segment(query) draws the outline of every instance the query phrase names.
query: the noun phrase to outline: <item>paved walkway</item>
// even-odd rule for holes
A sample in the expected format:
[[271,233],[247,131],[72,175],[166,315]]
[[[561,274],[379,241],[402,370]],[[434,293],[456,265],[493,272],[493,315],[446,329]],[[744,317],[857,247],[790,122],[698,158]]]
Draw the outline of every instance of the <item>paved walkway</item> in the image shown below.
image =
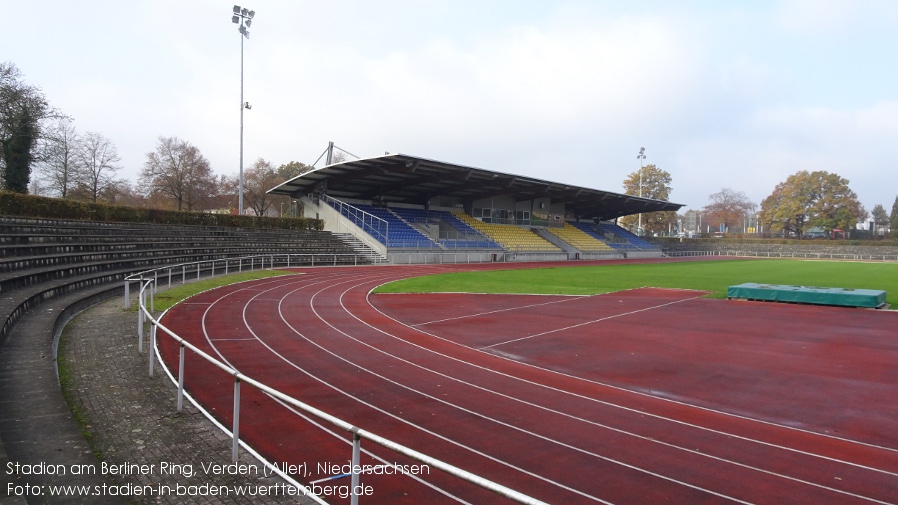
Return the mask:
[[[175,390],[166,377],[148,377],[147,354],[137,353],[136,313],[123,311],[120,296],[93,307],[76,317],[65,330],[58,350],[71,404],[89,438],[87,442],[59,390],[51,354],[52,329],[45,328],[53,315],[45,304],[37,309],[44,312],[24,318],[0,352],[0,430],[3,436],[0,458],[3,467],[0,473],[0,503],[61,503],[175,503],[179,504],[296,503],[295,497],[284,495],[283,481],[262,475],[229,475],[231,441],[186,401],[183,413],[177,414]],[[63,496],[49,496],[51,484],[90,486],[82,491],[71,489]],[[41,485],[39,495],[17,497],[8,492],[10,482],[17,493]],[[241,450],[240,464],[250,470],[263,467]],[[250,493],[271,492],[281,496],[237,496],[238,488]],[[6,463],[28,465],[9,476]],[[77,467],[94,471],[95,475],[72,475]],[[49,475],[51,465],[59,471]],[[127,497],[114,496],[124,491]]]

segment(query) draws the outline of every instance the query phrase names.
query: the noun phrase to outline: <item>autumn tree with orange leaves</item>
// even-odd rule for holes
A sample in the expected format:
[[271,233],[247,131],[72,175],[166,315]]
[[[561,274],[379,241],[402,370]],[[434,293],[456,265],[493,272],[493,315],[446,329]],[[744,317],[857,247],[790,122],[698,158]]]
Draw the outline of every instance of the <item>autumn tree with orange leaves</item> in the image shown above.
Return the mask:
[[790,176],[783,182],[777,185],[772,194],[761,203],[761,218],[771,232],[782,231],[795,234],[799,239],[809,227],[821,227],[829,234],[835,229],[850,229],[858,222],[866,218],[867,212],[858,200],[857,196],[848,186],[848,180],[836,174],[823,171],[800,171]]

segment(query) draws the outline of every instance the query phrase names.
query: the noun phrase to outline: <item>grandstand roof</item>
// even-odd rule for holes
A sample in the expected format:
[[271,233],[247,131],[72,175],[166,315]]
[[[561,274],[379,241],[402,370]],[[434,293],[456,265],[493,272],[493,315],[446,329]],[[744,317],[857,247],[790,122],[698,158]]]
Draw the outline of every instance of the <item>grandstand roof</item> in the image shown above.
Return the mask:
[[469,201],[503,195],[512,195],[520,201],[549,197],[552,203],[564,203],[567,212],[572,212],[582,218],[608,220],[631,214],[659,211],[677,211],[684,205],[561,183],[442,162],[401,154],[387,154],[378,157],[341,162],[306,172],[268,191],[272,194],[288,195],[294,198],[317,191],[338,199],[342,198],[368,200],[382,199],[388,203],[424,204],[431,197],[446,196]]

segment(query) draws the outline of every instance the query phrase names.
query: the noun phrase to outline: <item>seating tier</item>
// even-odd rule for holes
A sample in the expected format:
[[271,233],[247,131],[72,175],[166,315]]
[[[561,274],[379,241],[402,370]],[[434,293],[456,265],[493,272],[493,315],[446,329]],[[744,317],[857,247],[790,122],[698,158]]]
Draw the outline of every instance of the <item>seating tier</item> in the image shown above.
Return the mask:
[[526,252],[561,252],[560,248],[529,230],[516,226],[485,223],[463,213],[457,211],[455,215],[461,220],[488,237],[508,250]]

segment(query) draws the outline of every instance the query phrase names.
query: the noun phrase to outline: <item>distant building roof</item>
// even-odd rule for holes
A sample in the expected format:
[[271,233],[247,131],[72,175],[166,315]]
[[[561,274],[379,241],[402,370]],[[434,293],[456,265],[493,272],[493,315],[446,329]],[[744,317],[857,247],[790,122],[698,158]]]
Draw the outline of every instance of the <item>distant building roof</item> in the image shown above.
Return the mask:
[[441,162],[402,154],[387,154],[378,157],[341,162],[306,172],[268,191],[272,194],[288,195],[294,198],[314,192],[322,192],[338,199],[382,200],[388,203],[422,204],[434,197],[443,196],[470,201],[510,194],[520,201],[549,197],[552,203],[564,203],[566,211],[581,218],[607,220],[627,215],[660,211],[677,211],[684,205],[544,180]]

